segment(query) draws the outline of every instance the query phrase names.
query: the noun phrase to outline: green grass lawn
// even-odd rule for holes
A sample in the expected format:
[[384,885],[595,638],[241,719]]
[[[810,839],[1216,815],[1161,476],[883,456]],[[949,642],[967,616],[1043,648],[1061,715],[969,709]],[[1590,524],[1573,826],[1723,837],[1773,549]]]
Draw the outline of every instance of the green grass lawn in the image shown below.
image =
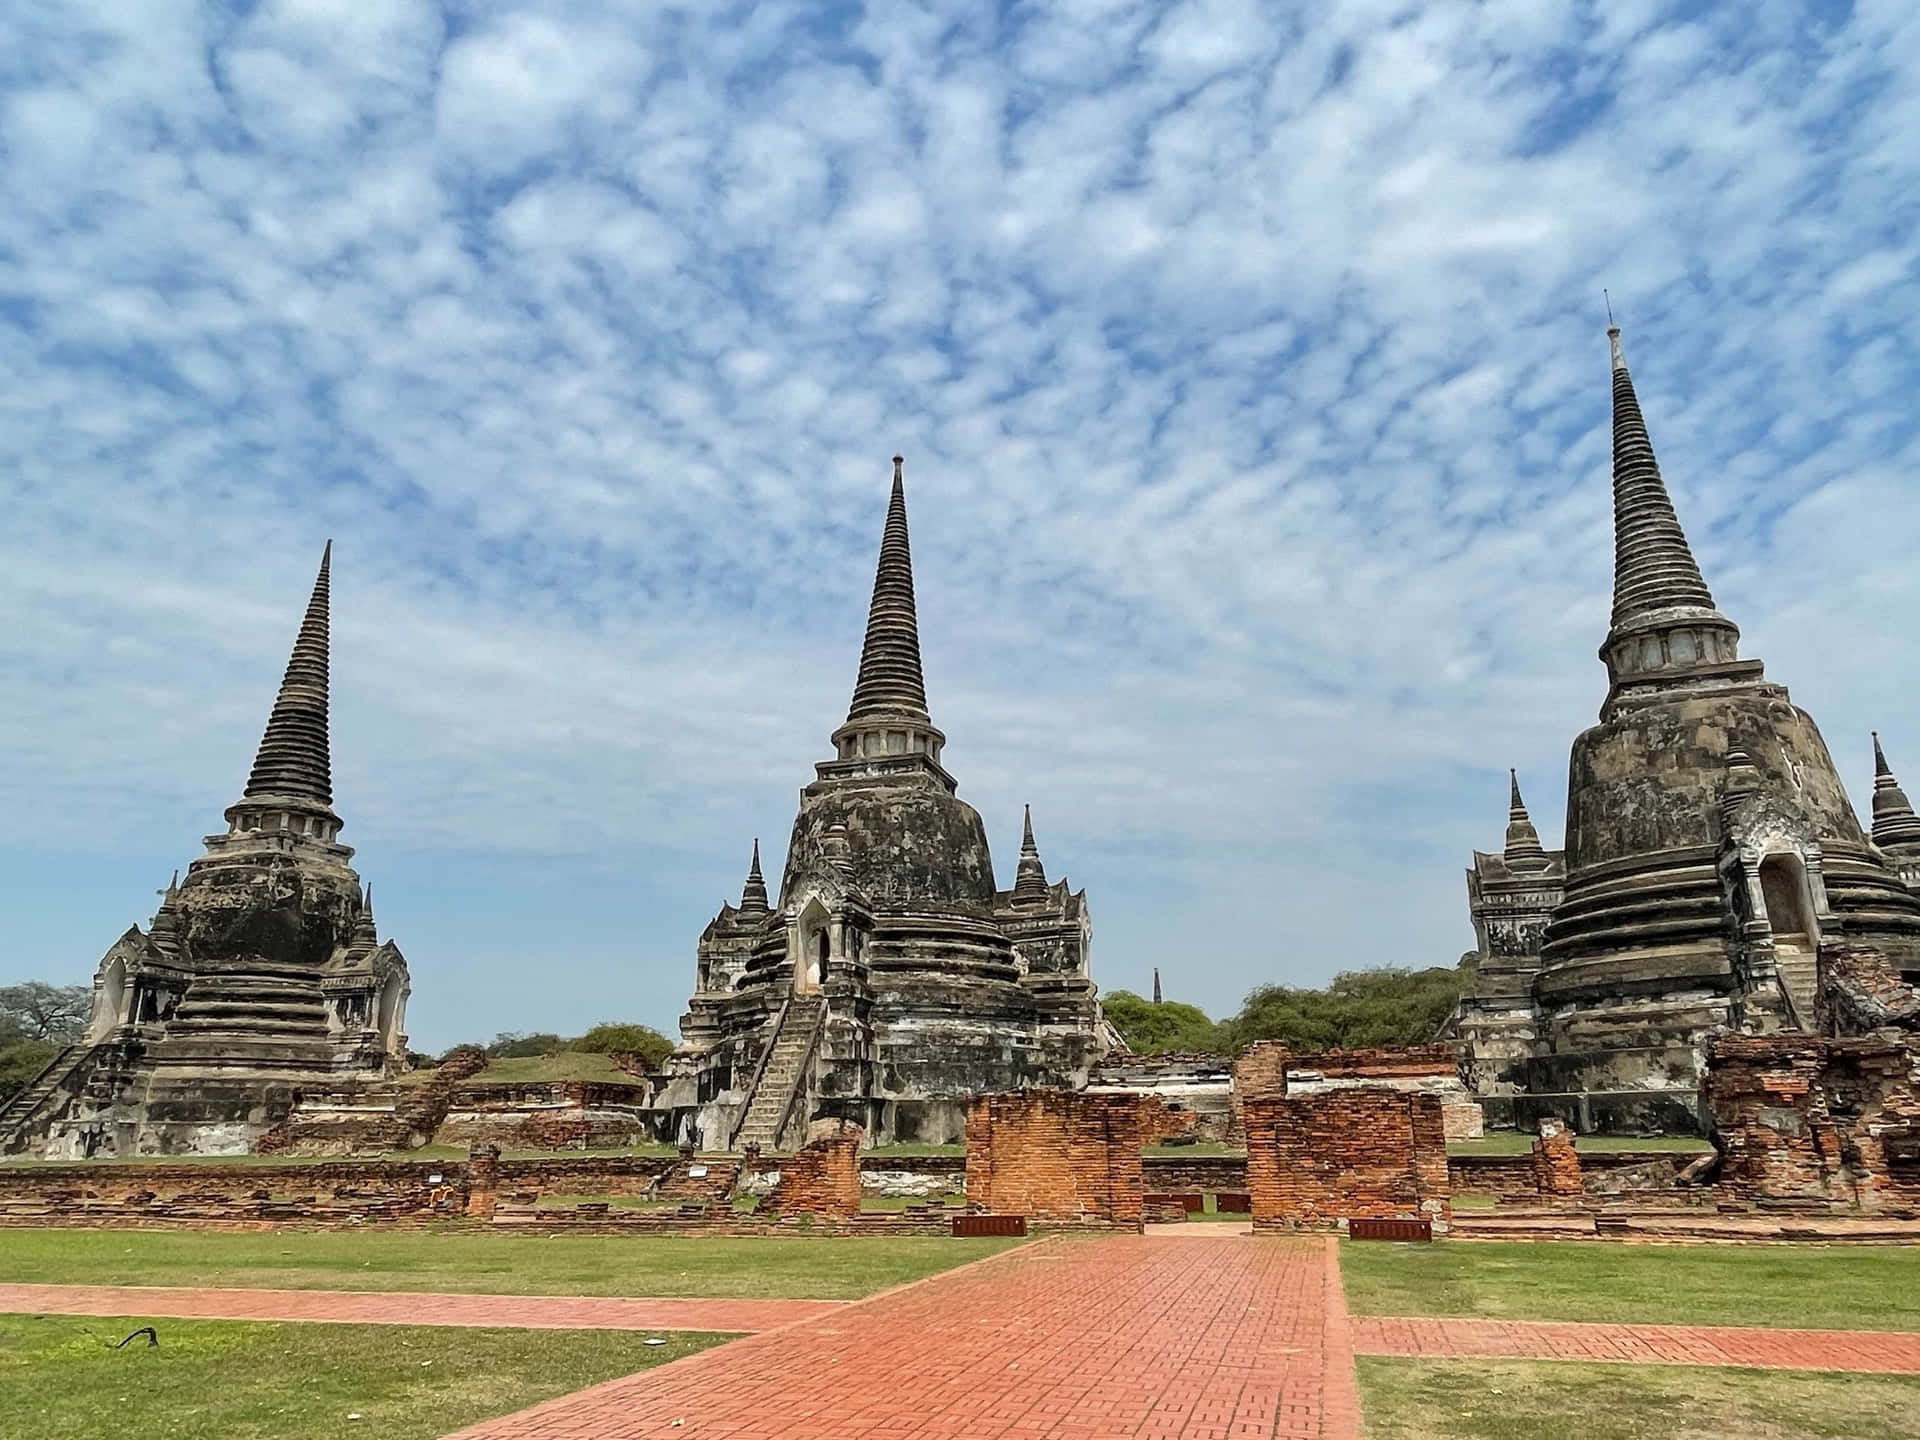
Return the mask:
[[1920,1408],[1920,1378],[1677,1366],[1495,1361],[1415,1361],[1361,1357],[1357,1364],[1367,1440],[1700,1440],[1911,1440]]
[[248,1232],[0,1229],[0,1275],[13,1282],[493,1293],[853,1299],[995,1253],[1021,1241],[933,1236],[867,1237],[539,1236],[445,1230],[381,1230]]
[[1920,1329],[1920,1248],[1887,1246],[1724,1245],[1661,1246],[1590,1242],[1407,1244],[1343,1242],[1340,1259],[1347,1296],[1354,1313],[1552,1320],[1906,1330]]
[[[529,1083],[559,1081],[583,1081],[643,1086],[644,1080],[619,1069],[606,1054],[575,1051],[561,1051],[548,1055],[496,1059],[464,1083],[474,1085]],[[398,1077],[397,1083],[403,1086],[422,1086],[434,1077],[436,1070],[423,1068],[410,1071]]]
[[[359,1440],[428,1440],[468,1424],[691,1353],[729,1337],[662,1333],[667,1344],[649,1348],[640,1332],[533,1330],[0,1315],[0,1435],[53,1440],[310,1440],[347,1435]],[[155,1326],[161,1343],[151,1348],[143,1337],[119,1350],[107,1348],[141,1325]]]
[[[1588,1153],[1639,1151],[1692,1154],[1709,1152],[1713,1146],[1701,1137],[1669,1135],[1645,1138],[1597,1134],[1576,1137],[1576,1150]],[[1448,1152],[1452,1155],[1501,1154],[1521,1154],[1530,1152],[1535,1136],[1515,1131],[1492,1131],[1479,1139],[1448,1142]]]

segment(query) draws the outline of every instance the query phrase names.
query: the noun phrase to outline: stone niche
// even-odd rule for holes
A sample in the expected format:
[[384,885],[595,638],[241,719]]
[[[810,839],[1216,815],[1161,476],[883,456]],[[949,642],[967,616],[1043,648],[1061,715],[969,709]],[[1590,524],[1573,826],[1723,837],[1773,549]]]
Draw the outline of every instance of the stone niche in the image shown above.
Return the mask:
[[1037,1225],[1109,1226],[1137,1230],[1142,1224],[1143,1171],[1140,1102],[1135,1095],[1033,1090],[978,1097],[968,1114],[966,1194],[971,1207],[991,1213],[1021,1214]]
[[1267,1094],[1248,1097],[1244,1103],[1248,1155],[1247,1170],[1255,1230],[1343,1229],[1351,1219],[1428,1219],[1437,1235],[1446,1232],[1452,1219],[1443,1106],[1437,1095],[1372,1085],[1298,1094]]

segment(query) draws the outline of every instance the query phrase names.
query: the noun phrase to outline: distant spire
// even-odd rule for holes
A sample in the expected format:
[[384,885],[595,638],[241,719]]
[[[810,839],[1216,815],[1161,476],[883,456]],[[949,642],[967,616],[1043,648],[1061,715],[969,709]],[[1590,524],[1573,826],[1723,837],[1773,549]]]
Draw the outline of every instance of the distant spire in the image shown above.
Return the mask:
[[1872,801],[1872,838],[1881,847],[1920,845],[1920,819],[1887,763],[1878,735],[1874,732],[1875,779]]
[[1160,973],[1157,965],[1153,969],[1152,1002],[1157,1005],[1163,1003],[1163,996]]
[[328,540],[309,603],[242,799],[266,798],[304,800],[328,809],[331,805],[328,711],[329,653],[329,576],[331,544]]
[[352,948],[357,951],[370,951],[377,946],[378,940],[373,908],[373,888],[370,881],[362,887],[359,910],[354,924]]
[[739,910],[744,913],[767,913],[770,909],[768,893],[762,873],[758,840],[756,836],[753,842],[752,858],[749,873],[743,889]]
[[1510,769],[1510,807],[1504,854],[1509,869],[1518,870],[1543,869],[1550,863],[1526,808],[1517,781],[1517,771]]
[[928,720],[918,632],[903,479],[903,457],[895,455],[889,507],[883,533],[858,676],[848,716],[848,725],[878,714]]
[[1013,904],[1044,903],[1048,892],[1048,884],[1043,864],[1036,845],[1032,826],[1030,806],[1023,806],[1023,834],[1014,887],[1011,893]]
[[[1618,325],[1610,325],[1613,410],[1613,482],[1615,545],[1614,595],[1610,630],[1602,654],[1615,681],[1649,671],[1682,670],[1734,660],[1739,630],[1717,609],[1681,527],[1657,462],[1625,358]],[[1662,646],[1659,637],[1683,629],[1689,634]],[[1639,638],[1654,634],[1653,648],[1643,653]],[[1625,648],[1617,642],[1635,637]]]
[[179,887],[179,874],[177,868],[163,895],[162,904],[155,913],[149,931],[150,940],[164,953],[172,954],[178,950],[181,928],[181,917],[178,909]]

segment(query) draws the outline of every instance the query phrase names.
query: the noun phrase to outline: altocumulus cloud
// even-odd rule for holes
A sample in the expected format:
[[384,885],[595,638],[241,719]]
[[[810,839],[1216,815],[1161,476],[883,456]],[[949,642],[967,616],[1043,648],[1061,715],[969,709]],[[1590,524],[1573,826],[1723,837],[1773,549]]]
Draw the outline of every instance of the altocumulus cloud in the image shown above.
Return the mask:
[[697,7],[321,0],[250,4],[70,4],[0,14],[0,444],[4,914],[0,975],[79,979],[240,787],[323,537],[336,538],[336,792],[389,929],[415,962],[419,1040],[678,1012],[700,923],[738,883],[753,833],[777,856],[798,786],[847,703],[890,456],[906,453],[931,700],[955,769],[1009,861],[1020,802],[1031,799],[1050,868],[1092,888],[1102,983],[1139,985],[1157,962],[1177,995],[1228,1009],[1249,986],[1368,962],[1448,963],[1467,943],[1458,867],[1500,833],[1509,763],[1553,834],[1568,742],[1599,704],[1610,562],[1602,285],[1619,307],[1656,444],[1710,581],[1756,653],[1816,712],[1862,799],[1869,724],[1920,773],[1915,581],[1920,15],[1907,0],[1822,4],[1258,3]]

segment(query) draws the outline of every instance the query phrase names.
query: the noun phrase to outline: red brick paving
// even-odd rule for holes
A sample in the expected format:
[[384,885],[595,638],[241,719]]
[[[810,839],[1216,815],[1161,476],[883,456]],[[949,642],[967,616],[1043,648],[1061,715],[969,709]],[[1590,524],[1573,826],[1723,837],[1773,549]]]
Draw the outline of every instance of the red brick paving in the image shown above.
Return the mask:
[[1920,1373],[1920,1333],[1509,1321],[1456,1318],[1355,1317],[1352,1322],[1354,1349],[1358,1354],[1412,1358],[1506,1358],[1650,1363],[1878,1373]]
[[68,1314],[247,1320],[537,1328],[675,1330],[752,1333],[819,1317],[844,1307],[845,1301],[598,1297],[296,1290],[0,1284],[0,1313]]
[[1224,1243],[1214,1238],[1067,1237],[1018,1249],[801,1323],[586,1390],[459,1432],[463,1440],[624,1440],[630,1437],[839,1440],[854,1436],[925,1440],[1358,1440],[1357,1409],[1330,1241],[1289,1237]]

